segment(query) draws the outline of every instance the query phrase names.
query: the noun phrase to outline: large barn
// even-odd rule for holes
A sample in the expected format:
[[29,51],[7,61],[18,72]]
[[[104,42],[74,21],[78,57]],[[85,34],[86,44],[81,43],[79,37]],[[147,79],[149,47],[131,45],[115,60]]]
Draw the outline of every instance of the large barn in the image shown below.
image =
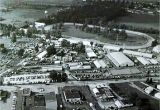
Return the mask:
[[111,53],[110,53],[107,55],[110,60],[118,67],[130,66],[134,66],[134,62],[132,61],[125,55],[121,52],[113,52]]

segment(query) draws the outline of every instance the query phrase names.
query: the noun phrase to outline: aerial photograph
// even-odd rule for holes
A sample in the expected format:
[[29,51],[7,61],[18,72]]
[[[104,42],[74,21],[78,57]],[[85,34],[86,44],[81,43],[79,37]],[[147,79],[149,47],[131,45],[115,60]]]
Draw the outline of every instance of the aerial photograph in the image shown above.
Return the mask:
[[0,110],[160,110],[160,16],[160,0],[0,0]]

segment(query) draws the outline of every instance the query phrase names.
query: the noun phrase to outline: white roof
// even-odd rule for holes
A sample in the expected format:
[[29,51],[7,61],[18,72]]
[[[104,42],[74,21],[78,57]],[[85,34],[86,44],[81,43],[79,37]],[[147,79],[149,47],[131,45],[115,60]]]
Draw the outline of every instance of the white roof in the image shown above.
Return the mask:
[[96,88],[93,89],[94,94],[100,93],[98,92],[100,91]]
[[144,57],[151,58],[153,57],[153,55],[148,53],[144,53],[135,51],[128,50],[124,50],[123,53],[131,55]]
[[153,64],[158,64],[158,61],[155,59],[146,59],[148,60]]
[[42,59],[47,53],[47,51],[44,51],[36,56],[40,59]]
[[98,56],[93,52],[89,52],[88,54],[87,52],[87,55],[89,58],[96,57]]
[[104,45],[103,49],[111,50],[120,51],[121,48],[120,47],[108,45]]
[[35,25],[38,26],[45,26],[45,23],[35,22]]
[[117,101],[116,99],[115,104],[118,108],[122,108],[123,107],[122,103],[118,100]]
[[97,57],[97,56],[90,47],[88,47],[85,49],[87,53],[87,55],[89,58],[96,57]]
[[86,40],[82,41],[83,43],[83,45],[87,46],[91,46],[90,42]]
[[153,87],[150,86],[146,88],[145,91],[148,95],[149,94],[153,91]]
[[160,85],[157,85],[157,89],[159,89],[160,91]]
[[160,53],[160,45],[158,45],[153,48],[153,52]]
[[101,68],[101,65],[98,60],[95,60],[94,63],[97,68]]
[[83,65],[79,65],[75,66],[71,66],[70,69],[71,70],[80,70],[91,69],[91,66],[89,65],[81,66]]
[[55,64],[60,64],[62,62],[58,60],[59,61],[54,61]]
[[106,68],[107,67],[106,63],[102,60],[99,60],[100,65],[101,63],[102,68]]
[[140,62],[144,65],[149,65],[150,63],[148,60],[143,57],[137,57],[137,60]]
[[110,53],[107,55],[110,60],[118,67],[123,66],[134,66],[134,63],[125,55],[121,52],[114,52]]
[[42,69],[40,71],[44,72],[49,71],[55,70],[58,71],[62,71],[62,66],[56,65],[52,66],[42,67]]
[[[73,39],[67,38],[69,39],[65,38],[59,38],[58,41],[60,42],[64,40],[64,39],[68,41],[72,44],[74,43],[78,43],[82,41],[79,40],[77,39]],[[82,40],[83,45],[87,46],[91,46],[90,41],[84,40],[83,41]]]
[[8,77],[4,77],[3,85],[4,84],[9,84],[7,83],[16,84],[25,84],[32,83],[45,82],[51,79],[48,78],[49,74],[50,73],[45,73],[47,74],[35,74],[23,75],[19,75]]
[[160,99],[160,91],[158,94],[157,92],[154,96],[159,99]]
[[100,67],[105,68],[107,66],[105,62],[102,60],[96,60],[93,62],[97,68],[102,68]]

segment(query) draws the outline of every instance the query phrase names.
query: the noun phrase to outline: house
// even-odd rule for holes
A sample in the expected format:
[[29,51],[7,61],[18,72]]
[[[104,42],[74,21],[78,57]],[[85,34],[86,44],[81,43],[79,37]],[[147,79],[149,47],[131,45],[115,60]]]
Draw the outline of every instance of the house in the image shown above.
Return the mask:
[[34,24],[36,29],[39,30],[43,30],[46,24],[45,23],[35,22],[35,24]]

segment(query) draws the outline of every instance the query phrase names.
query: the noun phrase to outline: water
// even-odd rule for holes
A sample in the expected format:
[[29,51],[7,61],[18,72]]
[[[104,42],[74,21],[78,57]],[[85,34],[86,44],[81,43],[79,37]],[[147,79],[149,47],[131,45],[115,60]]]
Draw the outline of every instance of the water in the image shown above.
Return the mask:
[[[41,18],[44,18],[45,16],[45,9],[40,10],[35,9],[19,8],[13,9],[7,12],[2,12],[3,9],[6,9],[6,5],[5,7],[4,2],[6,0],[0,0],[0,17],[4,18],[5,19],[4,21],[0,21],[0,23],[11,24],[13,24],[17,26],[21,26],[23,25],[25,21],[33,22]],[[59,8],[54,7],[52,8],[46,9],[47,10],[49,15],[53,13],[56,13]]]

